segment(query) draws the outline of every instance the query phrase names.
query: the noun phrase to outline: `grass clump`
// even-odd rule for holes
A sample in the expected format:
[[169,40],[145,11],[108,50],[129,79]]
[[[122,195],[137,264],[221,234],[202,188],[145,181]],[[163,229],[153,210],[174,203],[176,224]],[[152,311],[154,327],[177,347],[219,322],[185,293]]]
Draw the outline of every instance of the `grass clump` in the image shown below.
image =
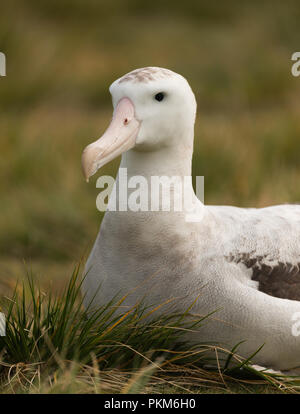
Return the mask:
[[[246,392],[255,392],[256,387],[264,387],[264,392],[292,391],[297,392],[296,380],[284,376],[256,371],[251,365],[251,358],[244,360],[236,354],[237,347],[230,352],[209,344],[189,345],[183,337],[187,330],[198,330],[206,317],[196,320],[187,312],[183,315],[152,316],[150,322],[147,316],[155,311],[145,308],[141,303],[120,314],[117,310],[124,300],[113,299],[95,311],[83,308],[83,299],[80,294],[81,282],[79,275],[80,266],[77,266],[67,286],[60,295],[47,294],[40,289],[33,276],[29,274],[25,282],[17,285],[11,297],[2,298],[2,309],[6,316],[6,337],[0,337],[0,392],[78,393],[111,392],[115,393],[162,392],[234,392],[235,386]],[[227,361],[223,369],[216,363],[225,357]],[[231,360],[235,361],[234,368],[228,368]],[[216,369],[204,368],[215,363]]]

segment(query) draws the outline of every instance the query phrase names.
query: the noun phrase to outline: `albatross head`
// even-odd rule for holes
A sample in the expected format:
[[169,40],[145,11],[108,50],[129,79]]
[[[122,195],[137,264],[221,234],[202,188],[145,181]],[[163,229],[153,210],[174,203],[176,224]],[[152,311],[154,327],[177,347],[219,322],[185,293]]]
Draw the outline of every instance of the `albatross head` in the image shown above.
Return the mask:
[[170,70],[156,67],[148,67],[133,71],[116,80],[110,87],[114,109],[113,118],[108,128],[101,138],[86,147],[82,155],[82,165],[84,174],[87,181],[101,167],[124,152],[131,149],[137,151],[157,151],[163,147],[174,146],[181,147],[192,146],[193,132],[196,110],[196,101],[193,93],[186,79],[180,75]]

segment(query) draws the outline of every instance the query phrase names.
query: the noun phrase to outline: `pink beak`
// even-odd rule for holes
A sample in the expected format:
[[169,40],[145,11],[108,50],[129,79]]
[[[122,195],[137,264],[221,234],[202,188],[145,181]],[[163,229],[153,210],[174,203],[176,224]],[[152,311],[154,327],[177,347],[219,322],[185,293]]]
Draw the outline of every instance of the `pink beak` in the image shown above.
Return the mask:
[[82,165],[83,173],[87,182],[91,176],[97,172],[97,170],[124,152],[134,147],[140,126],[140,122],[135,117],[135,109],[132,101],[128,98],[122,98],[118,103],[115,109],[112,121],[102,137],[85,148],[82,155]]

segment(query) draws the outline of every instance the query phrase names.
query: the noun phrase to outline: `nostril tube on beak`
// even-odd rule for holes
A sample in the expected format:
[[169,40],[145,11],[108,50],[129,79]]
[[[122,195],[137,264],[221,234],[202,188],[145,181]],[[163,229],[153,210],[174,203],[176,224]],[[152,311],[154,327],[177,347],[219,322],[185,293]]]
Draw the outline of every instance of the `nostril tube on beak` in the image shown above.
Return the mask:
[[130,99],[125,97],[120,100],[117,105],[114,112],[113,118],[108,128],[102,136],[98,140],[86,147],[82,155],[82,166],[84,175],[87,181],[89,177],[96,173],[97,170],[116,157],[134,147],[140,125],[140,121],[135,118],[134,111],[134,106]]

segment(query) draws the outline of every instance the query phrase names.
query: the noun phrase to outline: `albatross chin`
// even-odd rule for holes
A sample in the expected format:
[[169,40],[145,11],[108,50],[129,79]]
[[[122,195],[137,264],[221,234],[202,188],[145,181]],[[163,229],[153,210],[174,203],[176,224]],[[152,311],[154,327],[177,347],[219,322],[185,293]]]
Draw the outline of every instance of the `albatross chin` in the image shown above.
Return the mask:
[[[87,276],[84,280],[83,289],[86,304],[100,306],[117,295],[128,295],[123,306],[132,306],[143,298],[150,305],[162,304],[171,299],[168,310],[184,311],[195,301],[192,313],[202,315],[217,311],[197,333],[191,334],[191,341],[219,343],[228,349],[243,341],[238,350],[241,355],[248,357],[264,344],[252,361],[257,364],[283,371],[300,369],[300,337],[295,326],[300,319],[300,205],[281,205],[258,209],[247,209],[228,206],[206,206],[196,197],[190,180],[185,191],[195,208],[200,219],[195,222],[187,222],[185,207],[180,211],[109,211],[105,213],[99,233],[86,265]],[[191,176],[196,101],[188,82],[180,75],[169,70],[155,67],[148,67],[132,71],[114,82],[110,87],[114,109],[111,125],[100,139],[87,146],[82,155],[82,166],[86,180],[101,167],[122,153],[120,168],[126,169],[128,177],[142,176],[149,180],[152,176],[179,177]],[[178,195],[174,187],[168,197]],[[119,173],[114,185],[119,186]],[[161,311],[167,311],[163,305]]]

